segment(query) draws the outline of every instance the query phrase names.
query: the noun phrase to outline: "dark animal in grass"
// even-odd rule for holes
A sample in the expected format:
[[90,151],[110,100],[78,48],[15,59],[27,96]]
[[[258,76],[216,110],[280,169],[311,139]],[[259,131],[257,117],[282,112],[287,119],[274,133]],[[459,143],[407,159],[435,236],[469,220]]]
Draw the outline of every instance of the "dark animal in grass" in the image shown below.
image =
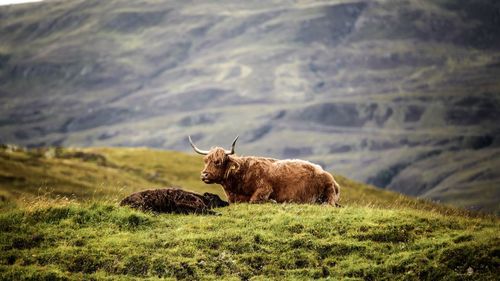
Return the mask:
[[210,209],[217,207],[224,207],[229,205],[228,202],[224,201],[217,195],[209,193],[205,193],[202,195],[177,188],[165,188],[163,189],[156,189],[146,190],[134,193],[125,198],[120,202],[120,206],[127,206],[144,211],[150,211],[158,213],[171,213],[186,214],[190,213],[203,214],[217,214]]
[[209,150],[201,150],[195,146],[189,136],[189,141],[195,152],[204,155],[205,166],[201,173],[201,180],[208,184],[216,183],[222,185],[230,203],[237,202],[247,202],[254,203],[267,202],[324,203],[334,206],[338,206],[340,187],[331,174],[325,171],[319,166],[304,160],[281,160],[270,158],[250,156],[242,157],[234,155],[234,149],[238,136],[233,141],[231,150],[225,150],[220,147],[214,147]]

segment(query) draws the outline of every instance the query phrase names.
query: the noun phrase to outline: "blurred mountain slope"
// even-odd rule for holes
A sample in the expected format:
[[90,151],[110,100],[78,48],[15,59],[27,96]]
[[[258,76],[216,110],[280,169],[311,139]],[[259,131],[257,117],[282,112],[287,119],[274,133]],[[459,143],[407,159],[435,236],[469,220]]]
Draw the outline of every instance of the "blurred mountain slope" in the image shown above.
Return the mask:
[[283,1],[249,1],[179,2],[155,1],[58,1],[0,8],[0,142],[26,145],[135,146],[188,150],[186,137],[189,133],[200,147],[227,146],[235,135],[242,135],[237,153],[308,159],[349,177],[390,189],[472,208],[494,209],[500,197],[498,160],[500,124],[500,4],[494,0],[454,1],[450,0],[420,1],[302,1],[291,3]]

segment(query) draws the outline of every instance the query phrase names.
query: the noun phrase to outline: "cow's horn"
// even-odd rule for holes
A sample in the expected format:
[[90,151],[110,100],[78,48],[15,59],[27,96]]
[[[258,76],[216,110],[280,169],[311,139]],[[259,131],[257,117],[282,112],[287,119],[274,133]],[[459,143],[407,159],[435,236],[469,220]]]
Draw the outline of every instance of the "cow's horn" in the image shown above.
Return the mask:
[[202,150],[196,147],[192,141],[190,136],[188,136],[189,141],[191,145],[195,152],[197,152],[197,153],[202,155],[206,155],[210,152],[208,151]]
[[240,136],[236,136],[236,137],[233,142],[232,144],[231,151],[227,150],[225,152],[226,155],[231,155],[235,153],[235,145],[239,137]]

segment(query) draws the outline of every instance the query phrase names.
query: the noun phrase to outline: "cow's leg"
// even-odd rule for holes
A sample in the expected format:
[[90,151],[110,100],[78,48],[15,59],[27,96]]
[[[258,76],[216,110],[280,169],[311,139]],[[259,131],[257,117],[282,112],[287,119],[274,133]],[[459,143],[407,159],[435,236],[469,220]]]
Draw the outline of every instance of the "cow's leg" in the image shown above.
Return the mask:
[[228,199],[229,204],[230,203],[234,203],[249,202],[250,198],[250,196],[246,195],[236,194],[232,192],[228,191],[225,191]]
[[330,204],[328,205],[340,207],[340,204],[338,203],[340,192],[340,186],[332,177],[332,180],[327,186],[325,190],[325,203]]
[[224,190],[228,201],[230,204],[233,203],[235,203],[235,197],[234,193],[230,192],[226,190]]
[[236,202],[238,202],[245,203],[250,201],[250,196],[248,195],[244,195],[238,194],[240,195],[236,195]]
[[260,186],[253,194],[250,199],[250,203],[259,203],[268,201],[270,194],[271,196],[272,190],[272,189],[270,185],[262,185],[264,186]]

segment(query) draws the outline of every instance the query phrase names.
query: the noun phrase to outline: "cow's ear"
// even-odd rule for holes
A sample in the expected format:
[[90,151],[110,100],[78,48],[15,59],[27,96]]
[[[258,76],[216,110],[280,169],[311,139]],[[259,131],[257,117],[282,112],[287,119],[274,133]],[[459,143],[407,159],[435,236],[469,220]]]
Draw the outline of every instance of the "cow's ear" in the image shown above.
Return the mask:
[[238,171],[239,169],[239,164],[237,162],[231,161],[233,162],[228,163],[224,177],[225,178],[227,179],[229,176],[230,175]]
[[238,171],[240,167],[240,165],[235,161],[230,161],[229,164],[229,170],[231,170],[233,172]]

